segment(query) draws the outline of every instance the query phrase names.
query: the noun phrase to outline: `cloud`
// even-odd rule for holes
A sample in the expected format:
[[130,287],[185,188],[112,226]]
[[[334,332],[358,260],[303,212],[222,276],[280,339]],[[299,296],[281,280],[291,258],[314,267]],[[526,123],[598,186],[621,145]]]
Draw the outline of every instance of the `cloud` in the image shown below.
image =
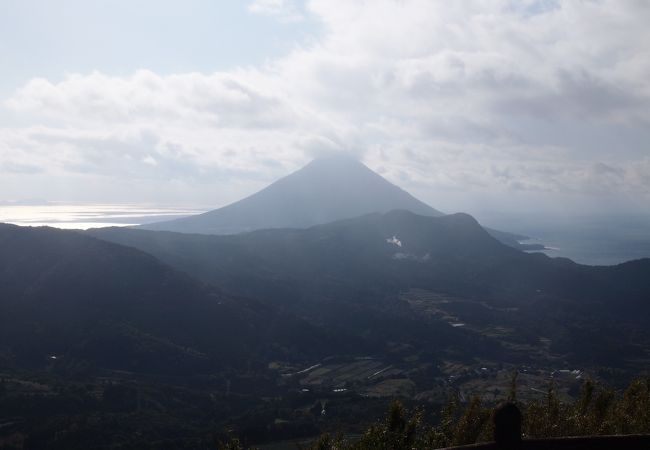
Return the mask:
[[146,70],[140,70],[129,77],[111,77],[95,71],[89,75],[70,74],[62,82],[55,84],[41,78],[31,80],[6,102],[7,107],[17,112],[26,112],[70,122],[107,122],[113,124],[144,122],[186,123],[190,121],[204,126],[217,126],[229,128],[257,126],[278,126],[287,115],[286,105],[267,88],[264,92],[256,84],[255,74],[242,71],[235,73],[217,73],[209,75],[195,73],[161,76]]
[[249,5],[249,11],[286,20],[314,19],[322,23],[322,36],[264,65],[210,73],[184,73],[161,75],[144,69],[127,76],[110,76],[99,71],[87,74],[69,74],[60,82],[35,77],[3,102],[10,114],[29,125],[0,131],[0,162],[39,167],[48,174],[95,173],[108,178],[138,180],[152,192],[161,186],[159,201],[168,193],[160,184],[172,179],[186,184],[193,196],[233,183],[229,194],[210,194],[215,203],[232,200],[300,166],[312,156],[334,151],[353,152],[371,167],[407,189],[432,193],[425,199],[442,208],[449,192],[454,199],[490,191],[507,203],[510,194],[585,195],[602,196],[604,192],[650,199],[647,139],[650,116],[650,56],[645,43],[650,41],[650,6],[634,0],[564,1],[503,0],[443,2],[424,0],[312,0],[305,5],[281,0],[256,0]]
[[249,4],[248,9],[252,13],[272,16],[277,18],[284,22],[296,22],[304,20],[304,14],[300,12],[298,5],[290,0],[254,0]]

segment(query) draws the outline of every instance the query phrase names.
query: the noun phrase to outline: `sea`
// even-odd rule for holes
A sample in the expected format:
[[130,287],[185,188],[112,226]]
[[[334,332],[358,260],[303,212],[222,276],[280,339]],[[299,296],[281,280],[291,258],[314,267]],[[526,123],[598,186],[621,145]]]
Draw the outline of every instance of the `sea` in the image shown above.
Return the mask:
[[[526,243],[538,243],[545,246],[544,253],[551,257],[565,257],[582,264],[595,265],[615,265],[631,260],[650,257],[650,214],[624,214],[608,215],[602,214],[580,215],[564,215],[495,213],[475,215],[482,224],[497,229],[527,236]],[[65,229],[85,229],[116,226],[131,226],[184,217],[204,212],[212,208],[204,206],[191,207],[148,204],[110,203],[28,202],[2,202],[0,206],[0,221],[23,226],[47,226]]]
[[524,214],[520,215],[506,214],[498,216],[492,214],[480,221],[487,226],[528,236],[522,243],[539,243],[547,248],[542,252],[549,256],[568,258],[578,263],[590,265],[616,265],[627,261],[650,257],[650,213],[645,214],[604,214],[548,215]]
[[101,203],[78,203],[56,202],[35,203],[23,202],[2,202],[0,206],[0,222],[24,226],[46,226],[64,229],[85,229],[118,226],[131,226],[178,218],[200,213],[210,208],[165,206],[149,204]]

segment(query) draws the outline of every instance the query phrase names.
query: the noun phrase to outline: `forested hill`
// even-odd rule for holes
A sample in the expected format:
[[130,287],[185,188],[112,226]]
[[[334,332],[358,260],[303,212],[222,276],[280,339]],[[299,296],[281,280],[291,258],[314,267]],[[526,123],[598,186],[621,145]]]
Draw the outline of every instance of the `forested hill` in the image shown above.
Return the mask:
[[193,373],[218,367],[243,365],[256,356],[264,368],[264,357],[300,355],[303,348],[318,352],[318,334],[302,321],[278,313],[270,306],[242,298],[234,299],[162,263],[149,254],[70,231],[0,225],[0,334],[2,366],[43,367],[58,358],[85,361],[96,367],[160,373]]
[[141,249],[176,267],[207,281],[236,292],[256,293],[254,286],[287,283],[297,286],[342,287],[373,286],[384,289],[414,287],[432,289],[504,303],[529,304],[542,299],[568,299],[616,308],[629,312],[630,308],[648,308],[646,299],[650,297],[650,258],[610,267],[593,267],[576,264],[569,260],[522,252],[500,243],[490,235],[468,214],[456,214],[439,217],[421,216],[408,211],[392,211],[385,214],[373,214],[304,229],[274,229],[229,236],[211,236],[112,228],[88,231],[93,236]]
[[[522,252],[501,243],[491,236],[470,215],[458,214],[436,217],[420,216],[407,211],[392,211],[385,214],[373,214],[303,229],[274,229],[229,236],[212,236],[115,228],[90,230],[91,235],[146,251],[176,268],[232,293],[251,297],[301,315],[320,327],[373,340],[372,348],[379,349],[391,342],[416,342],[424,348],[436,339],[442,352],[450,349],[468,357],[478,354],[478,341],[485,345],[479,352],[497,354],[507,348],[516,350],[508,356],[511,360],[530,359],[531,352],[543,358],[567,358],[574,363],[638,367],[650,342],[650,258],[609,267],[584,266],[566,259]],[[521,342],[528,342],[533,347],[520,347]],[[544,349],[542,342],[550,342],[550,348]],[[466,338],[472,345],[459,345]],[[448,330],[450,324],[461,327]]]

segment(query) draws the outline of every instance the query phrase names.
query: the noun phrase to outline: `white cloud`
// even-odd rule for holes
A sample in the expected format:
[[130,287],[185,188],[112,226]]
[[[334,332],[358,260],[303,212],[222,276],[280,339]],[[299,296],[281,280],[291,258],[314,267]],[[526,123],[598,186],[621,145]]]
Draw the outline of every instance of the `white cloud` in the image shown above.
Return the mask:
[[[219,72],[160,75],[144,69],[124,78],[98,73],[68,75],[60,83],[37,78],[28,82],[3,103],[11,114],[30,125],[0,131],[0,171],[38,170],[61,177],[67,174],[95,174],[142,184],[144,193],[158,192],[156,200],[165,200],[169,180],[189,186],[184,192],[218,204],[248,192],[304,163],[309,157],[327,151],[347,151],[361,155],[370,166],[407,189],[430,192],[433,206],[445,206],[443,193],[456,192],[454,199],[491,190],[506,202],[510,193],[544,193],[550,196],[619,194],[650,200],[648,148],[650,113],[650,54],[645,43],[650,41],[650,5],[634,0],[564,1],[488,1],[374,0],[370,1],[314,0],[305,5],[279,0],[257,0],[249,5],[250,12],[273,15],[280,20],[297,20],[308,14],[324,26],[321,38],[263,66]],[[215,193],[215,187],[232,183],[228,194]],[[606,128],[612,143],[601,137]]]
[[248,10],[253,13],[267,15],[276,17],[285,22],[295,22],[304,20],[304,14],[300,12],[298,5],[290,0],[254,0],[248,5]]

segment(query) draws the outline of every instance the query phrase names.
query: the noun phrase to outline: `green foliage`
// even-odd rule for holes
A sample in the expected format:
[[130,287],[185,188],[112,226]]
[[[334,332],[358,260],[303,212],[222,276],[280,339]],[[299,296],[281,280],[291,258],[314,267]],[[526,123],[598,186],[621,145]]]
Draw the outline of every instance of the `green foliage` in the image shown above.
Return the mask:
[[649,378],[636,380],[631,384],[625,392],[622,400],[616,405],[617,409],[616,418],[621,421],[617,424],[619,432],[624,433],[647,432],[650,430],[650,376]]
[[[213,448],[223,450],[245,450],[248,442],[263,443],[314,436],[314,428],[294,428],[286,432],[273,434],[269,426],[280,414],[274,410],[270,415],[254,414],[248,424],[239,420],[238,426],[225,428],[223,420],[241,416],[249,407],[234,408],[231,400],[217,396],[205,396],[204,392],[187,387],[173,387],[165,385],[147,385],[114,381],[104,385],[101,393],[96,390],[96,386],[66,381],[51,383],[46,395],[22,394],[13,388],[19,383],[5,378],[6,395],[0,397],[0,409],[6,417],[25,418],[4,429],[1,438],[20,440],[24,437],[30,448],[60,448],[73,449],[90,448],[97,442],[103,442],[103,448],[171,449],[192,448]],[[395,450],[431,449],[492,440],[493,428],[491,419],[494,403],[485,403],[476,397],[464,403],[454,391],[440,410],[433,425],[424,418],[431,417],[421,409],[407,407],[398,401],[393,402],[383,418],[372,424],[359,436],[352,437],[341,434],[323,434],[307,449],[314,450]],[[558,397],[554,383],[550,383],[546,396],[540,400],[518,404],[523,416],[523,431],[525,439],[564,436],[650,433],[650,378],[633,381],[624,392],[617,392],[591,380],[586,380],[576,401],[564,402]],[[43,379],[33,378],[20,384],[44,387]],[[234,434],[246,440],[234,439]]]
[[[538,438],[568,436],[650,433],[650,378],[635,380],[621,395],[590,380],[584,382],[579,399],[571,403],[562,403],[557,395],[555,385],[551,380],[546,397],[542,400],[518,404],[523,414],[523,428],[524,438]],[[392,403],[384,419],[368,428],[359,441],[351,442],[340,436],[333,440],[328,434],[322,436],[309,450],[406,450],[444,447],[491,441],[493,432],[492,405],[484,405],[477,396],[461,407],[457,395],[452,395],[442,409],[439,424],[433,427],[423,422],[423,410],[408,411],[398,400]],[[512,383],[511,396],[516,392],[516,374]]]
[[221,450],[245,450],[245,448],[241,443],[239,439],[235,438],[230,438],[227,442],[218,444],[218,449]]
[[342,435],[340,434],[335,437],[333,437],[328,434],[324,434],[319,437],[319,439],[311,446],[311,450],[340,450],[344,449],[349,448],[350,444],[346,441]]
[[410,414],[399,401],[394,401],[390,406],[387,414],[384,420],[370,427],[364,434],[361,440],[363,448],[374,448],[378,450],[400,448],[410,448],[414,446],[418,440],[422,423],[422,415],[421,411],[417,410]]
[[580,397],[572,404],[565,404],[560,402],[550,388],[545,405],[539,402],[533,402],[525,406],[525,412],[524,433],[530,437],[540,437],[618,434],[645,433],[650,432],[650,379],[634,381],[622,395],[618,395],[611,389],[601,386],[590,380],[585,381],[582,388]]
[[478,441],[480,436],[485,436],[487,427],[491,413],[489,409],[483,406],[479,397],[473,397],[466,407],[456,426],[453,436],[453,445],[459,445],[470,444]]

